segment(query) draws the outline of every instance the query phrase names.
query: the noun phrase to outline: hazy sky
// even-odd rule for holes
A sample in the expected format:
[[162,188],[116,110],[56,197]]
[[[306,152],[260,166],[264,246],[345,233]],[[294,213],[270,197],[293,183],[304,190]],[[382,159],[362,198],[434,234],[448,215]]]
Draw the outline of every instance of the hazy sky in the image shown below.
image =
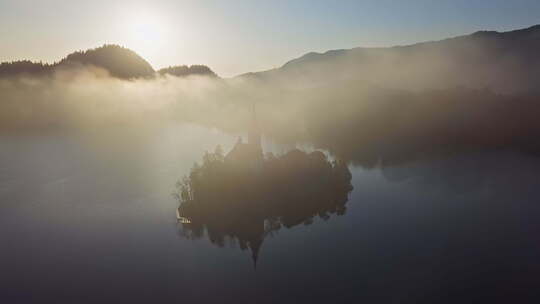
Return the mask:
[[390,46],[444,38],[473,32],[482,29],[503,31],[525,27],[540,23],[540,0],[468,0],[438,1],[428,0],[388,1],[382,0],[330,1],[301,0],[279,1],[232,0],[212,1],[197,0],[189,1],[175,0],[129,1],[97,0],[0,0],[0,61],[23,59],[57,61],[72,51],[96,47],[106,43],[120,44],[136,51],[156,68],[180,64],[206,64],[222,76],[231,76],[246,72],[268,69],[280,66],[287,61],[308,52],[363,46]]

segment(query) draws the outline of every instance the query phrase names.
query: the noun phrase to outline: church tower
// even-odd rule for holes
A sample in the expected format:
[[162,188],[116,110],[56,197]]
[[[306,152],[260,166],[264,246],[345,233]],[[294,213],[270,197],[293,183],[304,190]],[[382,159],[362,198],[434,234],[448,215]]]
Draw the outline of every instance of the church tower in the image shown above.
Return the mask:
[[261,142],[261,135],[258,126],[255,111],[255,105],[253,102],[252,115],[252,121],[248,130],[248,139],[247,143],[242,143],[241,137],[231,151],[224,157],[227,162],[235,162],[237,166],[244,166],[259,172],[262,169],[264,160],[263,152]]
[[262,151],[261,138],[255,110],[255,102],[253,102],[252,107],[252,122],[250,128],[248,132],[248,143],[254,150],[258,150]]

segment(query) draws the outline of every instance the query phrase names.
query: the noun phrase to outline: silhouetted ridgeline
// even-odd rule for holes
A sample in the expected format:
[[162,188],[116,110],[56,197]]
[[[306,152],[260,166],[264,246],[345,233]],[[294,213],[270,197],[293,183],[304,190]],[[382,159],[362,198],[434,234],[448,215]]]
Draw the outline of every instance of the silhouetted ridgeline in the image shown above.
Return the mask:
[[[27,76],[38,76],[49,75],[59,68],[77,68],[81,66],[93,66],[105,69],[109,72],[111,76],[123,79],[144,78],[153,77],[156,73],[150,64],[144,59],[133,51],[129,49],[116,45],[102,45],[104,46],[84,51],[78,51],[70,54],[56,63],[52,64],[33,63],[29,61],[23,61],[5,62],[0,65],[0,77]],[[191,74],[204,75],[215,77],[218,76],[206,66],[199,65],[195,65],[190,67],[182,66],[160,70],[160,74],[166,73],[175,76],[187,76]]]
[[488,87],[497,92],[518,92],[539,91],[538,80],[540,75],[540,24],[529,28],[507,32],[483,31],[468,35],[432,42],[427,42],[410,45],[384,48],[356,48],[344,50],[333,50],[323,53],[310,53],[288,62],[280,68],[262,72],[245,74],[240,77],[253,80],[278,82],[281,86],[292,87],[300,83],[309,87],[326,85],[330,82],[352,81],[389,88],[420,90],[427,89],[441,89],[462,86],[474,88],[483,88]]
[[25,74],[26,75],[44,75],[50,73],[54,65],[33,62],[26,60],[21,61],[5,62],[0,63],[0,77],[8,77],[12,76]]
[[154,75],[155,71],[147,61],[134,52],[126,48],[116,45],[105,45],[102,47],[85,51],[77,52],[70,54],[58,63],[58,66],[75,64],[92,65],[106,69],[112,76],[125,79],[143,77],[150,77]]
[[189,66],[185,65],[176,66],[164,68],[159,70],[158,73],[161,75],[170,75],[180,77],[184,77],[192,75],[200,75],[204,76],[217,77],[217,76],[209,67],[202,65],[193,65]]

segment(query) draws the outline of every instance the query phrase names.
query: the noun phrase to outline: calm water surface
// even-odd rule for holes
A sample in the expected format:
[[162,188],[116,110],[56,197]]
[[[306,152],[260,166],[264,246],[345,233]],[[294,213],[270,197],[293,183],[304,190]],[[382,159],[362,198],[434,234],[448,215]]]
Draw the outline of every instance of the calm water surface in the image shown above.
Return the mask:
[[[237,137],[201,127],[175,125],[141,134],[131,131],[52,133],[44,135],[1,135],[0,143],[0,303],[102,303],[109,302],[182,303],[186,302],[251,303],[273,302],[290,303],[327,303],[365,301],[369,303],[452,303],[498,301],[504,299],[533,300],[538,294],[537,279],[540,272],[540,158],[509,152],[499,152],[463,155],[435,161],[419,161],[398,166],[367,169],[351,166],[353,190],[350,195],[345,216],[333,216],[326,221],[317,218],[312,225],[299,225],[264,239],[255,271],[250,252],[230,245],[220,248],[205,239],[189,240],[181,236],[175,213],[178,203],[172,196],[175,182],[189,171],[195,161],[200,161],[205,150],[213,150],[218,143],[228,152]],[[265,150],[280,153],[292,148],[266,143]]]

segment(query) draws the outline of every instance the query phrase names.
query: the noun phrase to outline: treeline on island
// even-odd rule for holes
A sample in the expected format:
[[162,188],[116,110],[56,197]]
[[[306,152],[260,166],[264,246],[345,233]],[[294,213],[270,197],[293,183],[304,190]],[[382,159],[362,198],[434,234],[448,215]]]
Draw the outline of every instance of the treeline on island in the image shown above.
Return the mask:
[[205,236],[216,246],[223,247],[226,241],[237,243],[242,250],[249,249],[252,253],[253,262],[256,263],[260,248],[265,238],[276,233],[283,228],[290,228],[300,225],[310,225],[317,218],[327,221],[333,216],[345,215],[348,197],[353,188],[351,182],[352,176],[347,164],[337,160],[331,160],[319,150],[309,153],[295,149],[279,156],[269,152],[264,157],[255,153],[245,153],[242,158],[236,159],[224,154],[219,145],[214,152],[205,153],[201,163],[195,163],[189,175],[177,183],[177,190],[174,194],[180,204],[178,215],[182,224],[179,231],[181,235],[190,239],[199,239]]
[[185,77],[193,75],[218,77],[209,67],[202,65],[193,65],[189,67],[185,65],[170,67],[162,69],[156,72],[148,62],[132,50],[118,45],[111,44],[107,44],[100,47],[83,51],[78,51],[70,54],[59,61],[51,64],[40,62],[34,62],[27,60],[4,62],[0,63],[0,77],[4,78],[6,77],[29,76],[33,77],[50,75],[60,69],[78,68],[88,66],[92,66],[104,69],[113,77],[122,79],[149,78],[166,74],[179,77]]

